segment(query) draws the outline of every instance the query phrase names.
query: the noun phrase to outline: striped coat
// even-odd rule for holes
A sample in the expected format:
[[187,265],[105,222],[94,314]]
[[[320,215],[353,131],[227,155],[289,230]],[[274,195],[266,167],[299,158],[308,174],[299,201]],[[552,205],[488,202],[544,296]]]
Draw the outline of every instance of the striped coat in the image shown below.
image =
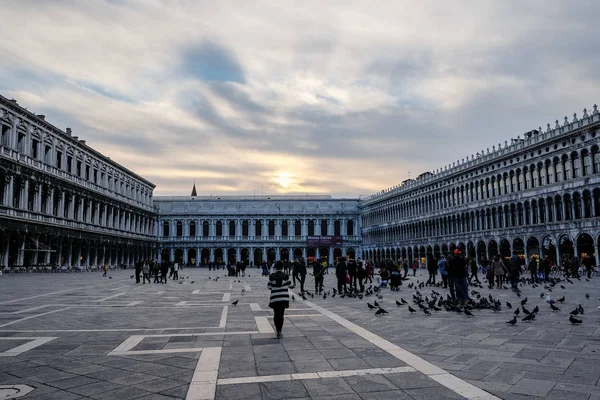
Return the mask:
[[270,301],[269,306],[273,309],[273,305],[284,306],[284,308],[289,308],[289,301],[290,297],[289,293],[288,288],[291,284],[290,279],[288,275],[281,271],[276,271],[269,276],[268,288],[271,290]]

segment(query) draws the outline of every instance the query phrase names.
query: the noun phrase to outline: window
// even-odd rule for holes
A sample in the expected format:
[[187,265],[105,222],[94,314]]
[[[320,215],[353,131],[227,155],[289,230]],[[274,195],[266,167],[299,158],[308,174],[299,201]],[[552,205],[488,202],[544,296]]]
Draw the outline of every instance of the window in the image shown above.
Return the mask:
[[9,137],[10,127],[7,125],[1,125],[1,141],[0,145],[5,146],[9,146]]
[[236,224],[233,220],[229,222],[229,237],[235,237],[236,235]]
[[341,222],[340,220],[336,220],[334,223],[334,235],[336,236],[340,236],[341,234]]
[[79,177],[81,177],[82,171],[82,165],[81,161],[77,161],[76,164],[76,175]]
[[216,236],[218,237],[222,237],[223,233],[223,228],[222,223],[221,221],[217,221],[216,226]]
[[244,220],[242,223],[242,236],[244,237],[248,237],[249,235],[249,222],[248,220]]
[[255,223],[255,236],[258,237],[262,236],[262,222],[261,220],[257,220]]
[[272,237],[275,236],[275,221],[271,220],[268,223],[268,236]]
[[347,225],[347,233],[345,233],[349,236],[354,236],[354,221],[352,220],[348,220]]
[[31,152],[30,154],[32,158],[37,159],[38,157],[38,151],[39,141],[35,139],[34,138],[31,142]]
[[56,166],[58,169],[62,169],[62,156],[63,156],[62,152],[58,151],[57,150],[56,161]]
[[183,225],[182,221],[177,221],[176,226],[176,236],[178,237],[182,237],[183,235]]
[[287,220],[283,220],[282,223],[282,236],[287,237],[288,235],[288,222]]
[[189,232],[189,236],[191,237],[195,237],[196,235],[196,223],[193,221],[190,222]]
[[164,221],[163,224],[163,237],[168,237],[169,235],[169,223],[168,221]]
[[300,220],[296,220],[294,224],[294,235],[296,236],[300,236],[302,235],[301,228],[301,222]]
[[208,237],[209,235],[209,225],[208,221],[203,221],[202,228],[202,236],[204,237]]
[[96,185],[98,182],[98,171],[99,170],[95,169],[93,171],[93,181]]
[[21,153],[24,153],[25,151],[24,145],[25,147],[26,134],[22,132],[19,132],[18,135],[17,151]]
[[315,221],[313,220],[309,220],[308,223],[308,236],[314,236],[315,234]]

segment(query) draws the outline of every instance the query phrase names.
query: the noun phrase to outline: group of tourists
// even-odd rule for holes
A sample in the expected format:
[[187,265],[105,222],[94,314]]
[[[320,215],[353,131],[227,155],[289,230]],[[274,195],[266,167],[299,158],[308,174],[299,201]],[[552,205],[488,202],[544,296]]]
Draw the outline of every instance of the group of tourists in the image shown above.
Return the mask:
[[151,283],[151,278],[154,277],[154,283],[167,283],[167,277],[175,280],[179,280],[179,271],[181,267],[178,262],[162,261],[160,264],[158,261],[144,260],[140,260],[135,263],[135,275],[136,283],[140,283],[145,284],[146,282]]

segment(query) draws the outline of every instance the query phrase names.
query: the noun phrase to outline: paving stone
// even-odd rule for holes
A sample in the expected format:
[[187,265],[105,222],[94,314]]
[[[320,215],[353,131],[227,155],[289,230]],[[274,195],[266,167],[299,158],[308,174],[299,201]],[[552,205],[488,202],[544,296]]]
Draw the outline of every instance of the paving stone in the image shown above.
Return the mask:
[[326,394],[330,396],[336,395],[353,394],[355,393],[351,386],[346,383],[342,378],[328,378],[324,379],[315,379],[303,380],[304,385],[306,388],[309,394],[312,398]]
[[[145,396],[150,394],[149,392],[141,390],[137,388],[133,387],[124,387],[118,389],[97,394],[91,395],[90,397],[97,400],[113,400],[130,399],[134,399]],[[184,399],[185,396],[179,397]]]
[[393,390],[391,391],[383,391],[364,393],[360,393],[359,395],[362,400],[413,400],[406,393],[400,390]]
[[429,378],[425,375],[419,372],[405,372],[407,373],[391,374],[385,374],[384,376],[400,389],[404,390],[414,388],[434,387],[439,385],[437,382]]
[[77,376],[75,377],[69,378],[61,380],[50,382],[49,385],[55,387],[59,389],[69,389],[74,387],[86,385],[99,382],[98,380],[83,376]]
[[249,384],[225,385],[218,385],[216,392],[216,399],[254,400],[262,398],[262,394],[260,384],[256,383]]
[[535,379],[523,378],[513,386],[510,390],[511,393],[521,394],[531,396],[535,396],[542,397],[546,396],[549,392],[554,386],[555,382],[541,380]]
[[363,376],[359,376],[343,377],[344,381],[350,385],[355,392],[359,394],[369,392],[375,392],[388,391],[398,389],[398,387],[392,383],[392,382],[381,375],[365,375]]
[[268,382],[260,384],[263,400],[283,400],[310,397],[305,387],[301,381],[283,381],[281,382]]
[[445,387],[441,386],[434,387],[429,387],[414,389],[407,389],[403,391],[415,400],[427,400],[434,399],[438,400],[455,399],[465,399],[459,395]]
[[95,394],[111,391],[117,389],[123,388],[123,386],[119,385],[109,382],[103,381],[98,382],[85,385],[79,386],[68,389],[70,392],[84,396],[88,397]]

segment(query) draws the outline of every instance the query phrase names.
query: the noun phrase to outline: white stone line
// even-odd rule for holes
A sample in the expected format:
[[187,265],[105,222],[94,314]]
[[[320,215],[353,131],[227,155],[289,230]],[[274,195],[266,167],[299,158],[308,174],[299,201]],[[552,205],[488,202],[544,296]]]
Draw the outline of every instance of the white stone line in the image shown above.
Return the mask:
[[227,319],[229,306],[224,306],[223,309],[220,320],[219,327],[220,328],[225,328],[226,326]]
[[20,322],[34,318],[35,318],[46,315],[59,312],[70,309],[72,307],[66,307],[68,308],[57,309],[59,310],[54,310],[43,313],[30,316],[26,317],[16,320],[8,322],[4,324],[0,325],[0,328],[3,327],[9,326]]
[[116,291],[124,289],[130,288],[130,286],[121,286],[121,287],[110,289],[110,291]]
[[260,334],[261,333],[276,333],[265,316],[255,316],[254,318],[258,328]]
[[[126,328],[104,329],[77,329],[67,330],[69,329],[61,330],[60,329],[54,330],[12,330],[8,329],[4,330],[0,330],[3,333],[7,332],[16,333],[44,333],[67,332],[126,332],[149,331],[158,331],[181,330],[210,329],[222,329],[217,327],[200,326],[202,327],[181,327],[159,328]],[[163,336],[187,336],[204,335],[208,336],[213,335],[225,335],[248,334],[261,333],[257,331],[241,331],[239,332],[211,332],[199,334],[186,334],[172,335],[166,334]]]
[[250,307],[251,311],[255,312],[264,311],[258,303],[250,303]]
[[43,305],[31,308],[13,312],[10,314],[20,314],[29,312],[44,308],[46,308],[51,306],[51,304],[46,304],[44,305]]
[[229,285],[228,290],[231,291],[233,286],[233,282],[230,282]]
[[52,292],[44,294],[34,296],[6,301],[4,301],[0,304],[9,304],[22,301],[27,300],[43,297],[50,296],[63,293],[72,292],[78,290],[84,290],[87,288],[76,288],[74,289],[65,290],[54,292]]
[[171,349],[149,350],[133,350],[121,352],[113,351],[107,355],[118,356],[141,355],[160,354],[180,353],[199,352],[203,350],[203,348],[181,348],[179,349]]
[[322,313],[331,319],[384,350],[415,369],[460,395],[470,400],[500,400],[499,398],[467,382],[448,373],[444,370],[392,343],[365,329],[332,312],[309,301],[304,301],[305,304]]
[[121,353],[126,352],[134,348],[144,339],[144,335],[132,335],[123,342],[116,348],[108,354],[110,355],[113,353]]
[[5,400],[18,398],[23,397],[33,391],[35,388],[28,385],[16,384],[18,385],[0,385],[0,393],[1,399]]
[[301,373],[261,376],[218,379],[217,385],[225,385],[251,383],[299,380],[314,379],[333,378],[370,375],[392,374],[410,372],[415,372],[416,370],[411,367],[397,367],[393,368],[378,368],[336,371],[330,371],[307,373]]
[[177,306],[186,306],[188,302],[186,301],[181,301],[175,304]]
[[221,347],[210,347],[203,350],[197,364],[187,393],[186,400],[214,400],[216,395],[217,378],[221,354]]
[[251,286],[247,284],[243,286],[245,287],[244,288],[245,292],[251,292],[252,290]]
[[205,295],[212,294],[222,294],[223,292],[203,291],[200,289],[195,289],[197,290],[193,290],[191,294],[197,294],[202,295],[207,294]]
[[16,356],[22,353],[32,349],[40,346],[53,340],[57,339],[57,337],[46,337],[30,338],[17,337],[13,338],[0,338],[1,339],[9,339],[18,340],[29,339],[33,339],[32,341],[8,350],[0,354],[0,356]]
[[238,331],[236,332],[211,332],[195,333],[173,334],[159,334],[143,335],[143,337],[147,338],[170,337],[185,337],[204,336],[233,335],[254,334],[261,333],[258,331]]
[[[125,304],[125,306],[130,307],[135,306],[142,303],[142,301],[132,301],[132,302]],[[153,306],[152,308],[154,308]]]
[[229,302],[231,299],[231,293],[224,293],[221,301],[225,302]]
[[126,294],[125,292],[120,292],[122,293],[119,293],[106,297],[99,299],[93,301],[97,302],[102,302],[118,297],[122,296]]

